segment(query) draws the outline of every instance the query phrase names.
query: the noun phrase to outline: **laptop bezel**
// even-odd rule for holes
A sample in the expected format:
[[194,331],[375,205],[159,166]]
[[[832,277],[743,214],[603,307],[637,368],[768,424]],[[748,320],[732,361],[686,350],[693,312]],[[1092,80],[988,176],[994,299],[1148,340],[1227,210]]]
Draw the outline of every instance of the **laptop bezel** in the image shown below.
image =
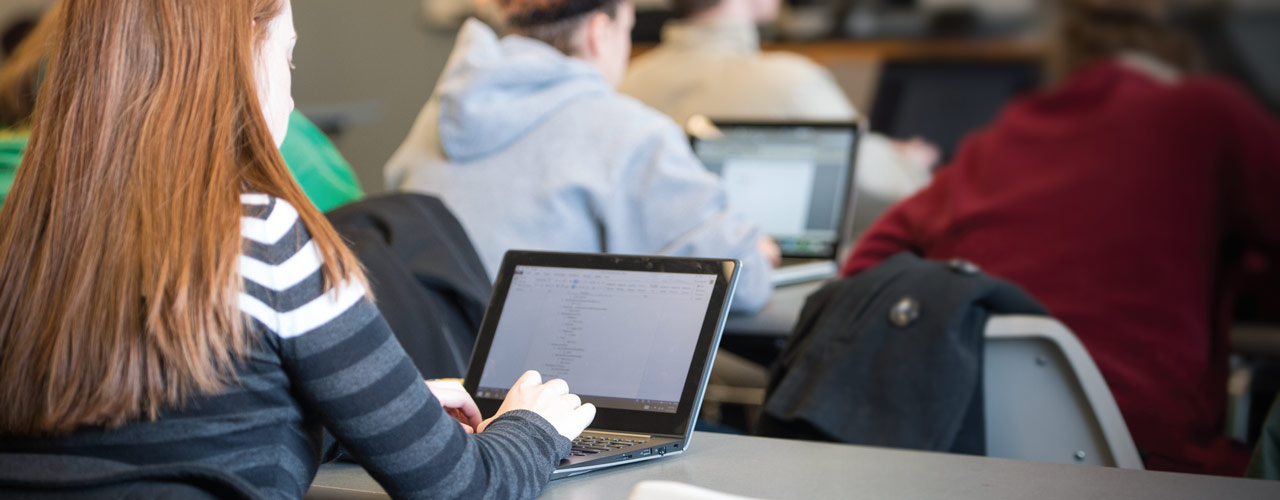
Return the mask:
[[479,397],[479,384],[510,287],[516,266],[528,266],[651,272],[667,272],[716,275],[716,280],[699,333],[699,338],[694,351],[676,413],[597,407],[597,416],[589,428],[614,431],[656,435],[685,436],[691,431],[700,403],[731,302],[741,264],[735,259],[718,259],[523,251],[512,250],[505,254],[473,349],[463,386],[473,398],[484,416],[493,415],[502,403],[500,399]]
[[[843,186],[842,198],[844,203],[839,207],[836,225],[836,236],[835,243],[827,254],[787,254],[784,249],[783,257],[790,259],[836,260],[844,250],[849,241],[848,226],[852,219],[851,215],[856,199],[856,180],[858,151],[864,139],[864,129],[858,121],[807,121],[785,120],[729,120],[709,118],[710,122],[718,129],[727,128],[755,128],[760,129],[799,128],[837,129],[846,130],[853,132],[853,142],[846,168],[847,179]],[[706,140],[693,133],[687,133],[691,150],[707,170],[719,176],[720,172],[711,171],[698,152],[698,142]]]

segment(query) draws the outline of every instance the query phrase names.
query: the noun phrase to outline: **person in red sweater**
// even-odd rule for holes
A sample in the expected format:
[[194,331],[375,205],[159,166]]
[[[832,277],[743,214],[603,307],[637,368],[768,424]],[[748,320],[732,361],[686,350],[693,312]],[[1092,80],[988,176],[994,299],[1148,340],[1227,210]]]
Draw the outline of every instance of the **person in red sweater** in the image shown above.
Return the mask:
[[851,276],[905,250],[932,259],[962,258],[1025,288],[1079,336],[1104,374],[1149,469],[1230,475],[1243,473],[1249,450],[1223,437],[1228,350],[1227,333],[1232,290],[1246,250],[1260,251],[1273,260],[1280,255],[1280,124],[1236,86],[1212,77],[1185,75],[1192,62],[1190,45],[1165,27],[1159,3],[1140,0],[1063,0],[1053,62],[1062,77],[1054,88],[1011,102],[989,127],[967,138],[953,163],[941,170],[929,187],[892,208],[864,236],[842,270]]

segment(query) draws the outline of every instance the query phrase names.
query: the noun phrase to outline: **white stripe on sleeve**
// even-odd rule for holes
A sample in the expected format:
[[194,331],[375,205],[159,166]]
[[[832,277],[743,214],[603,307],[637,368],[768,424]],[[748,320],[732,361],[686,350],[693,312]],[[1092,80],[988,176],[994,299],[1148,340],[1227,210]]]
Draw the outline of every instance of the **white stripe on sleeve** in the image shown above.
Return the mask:
[[270,204],[270,198],[267,194],[247,193],[245,194],[241,194],[240,199],[242,204],[249,205],[261,206]]
[[240,260],[240,270],[243,277],[267,288],[277,292],[285,290],[303,281],[320,269],[322,265],[321,256],[313,240],[309,240],[301,249],[286,261],[278,265],[272,265],[249,256],[241,255]]
[[356,304],[365,296],[365,288],[357,281],[349,281],[337,288],[336,293],[328,292],[321,295],[294,310],[286,312],[278,312],[255,297],[242,292],[239,301],[241,311],[253,317],[271,329],[282,338],[294,338],[314,330],[335,319]]
[[274,244],[288,233],[298,219],[298,214],[294,207],[288,203],[279,200],[275,204],[271,213],[266,220],[250,217],[241,217],[241,232],[243,236],[257,242],[269,245]]

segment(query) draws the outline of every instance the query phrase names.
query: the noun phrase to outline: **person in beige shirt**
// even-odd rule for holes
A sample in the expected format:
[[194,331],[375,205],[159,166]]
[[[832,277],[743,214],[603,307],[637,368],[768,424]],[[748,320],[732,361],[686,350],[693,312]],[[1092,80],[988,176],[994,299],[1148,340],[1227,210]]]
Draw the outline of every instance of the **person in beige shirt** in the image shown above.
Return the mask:
[[[860,116],[827,70],[799,54],[761,51],[757,25],[773,21],[778,16],[780,0],[671,0],[674,18],[663,27],[661,44],[634,60],[619,90],[670,116],[683,126],[691,116],[702,115],[712,119],[739,120],[855,121]],[[860,192],[886,204],[910,195],[927,183],[938,156],[936,148],[920,140],[896,141],[879,134],[867,134],[859,147],[857,179]]]
[[761,53],[757,25],[777,18],[780,0],[671,0],[674,17],[662,30],[662,43],[634,60],[620,90],[665,113],[683,125],[690,116],[699,114],[719,118],[793,119],[816,120],[850,120],[858,115],[828,71],[801,55],[782,52]]

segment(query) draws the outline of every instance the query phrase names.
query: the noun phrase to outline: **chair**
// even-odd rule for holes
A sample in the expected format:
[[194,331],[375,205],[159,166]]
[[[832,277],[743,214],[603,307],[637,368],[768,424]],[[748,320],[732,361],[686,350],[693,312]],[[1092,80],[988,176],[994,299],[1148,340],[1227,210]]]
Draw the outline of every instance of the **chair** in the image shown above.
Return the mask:
[[456,378],[464,375],[492,287],[479,256],[461,224],[439,198],[419,194],[399,193],[367,198],[329,212],[325,216],[363,265],[381,312],[402,346],[424,378]]
[[1143,464],[1121,414],[1099,370],[1082,344],[1061,322],[1042,316],[1006,315],[991,317],[986,328],[984,389],[988,456],[1015,459],[1108,466],[1130,469],[1143,469]]

